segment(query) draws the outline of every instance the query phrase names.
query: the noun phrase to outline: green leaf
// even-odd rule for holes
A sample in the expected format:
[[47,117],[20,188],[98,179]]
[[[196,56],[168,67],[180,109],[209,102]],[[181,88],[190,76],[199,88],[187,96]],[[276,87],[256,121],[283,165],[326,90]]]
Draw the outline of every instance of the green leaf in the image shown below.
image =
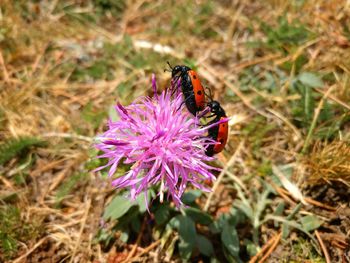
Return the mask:
[[[285,208],[285,203],[283,200],[282,202],[278,204],[274,212],[274,215],[279,216],[281,216],[282,215]],[[278,225],[278,222],[276,221],[274,221],[274,225],[277,229]]]
[[302,217],[301,220],[302,227],[304,230],[309,232],[318,228],[322,225],[323,221],[321,220],[317,217],[313,215],[309,215]]
[[156,210],[155,215],[155,219],[157,224],[160,225],[165,223],[168,219],[170,215],[170,211],[169,207],[165,205],[162,205]]
[[252,222],[254,219],[254,212],[252,208],[249,203],[243,202],[240,200],[235,200],[234,205],[235,207],[244,213],[246,217],[248,217]]
[[[210,231],[214,234],[218,234],[218,233],[222,232],[224,226],[229,223],[230,225],[235,226],[235,225],[237,222],[236,218],[233,217],[240,214],[241,216],[243,213],[236,214],[236,213],[231,214],[225,213],[223,214],[221,214],[217,220],[216,220],[211,224],[209,226]],[[232,211],[238,210],[234,208],[234,210]]]
[[311,95],[311,91],[310,88],[306,87],[303,87],[304,91],[303,95],[304,103],[304,111],[307,117],[307,119],[311,119],[311,118],[313,114],[313,105],[312,101],[313,99]]
[[[312,241],[313,245],[319,254],[321,251],[317,241],[314,237],[314,236],[309,233],[309,231],[305,231],[302,225],[294,221],[288,221],[290,220],[289,216],[286,218],[278,216],[268,215],[267,215],[264,220],[264,222],[265,222],[269,220],[273,220],[278,221],[283,223],[282,228],[282,232],[285,225],[289,228],[290,227],[295,228],[305,233]],[[291,214],[293,215],[294,214],[293,211],[297,211],[299,208],[295,207],[297,208],[294,208]],[[302,205],[301,202],[300,205]],[[287,231],[289,231],[288,228]]]
[[240,223],[243,223],[246,219],[246,214],[245,216],[244,212],[233,206],[232,206],[230,210],[230,212],[227,216],[227,221],[230,225],[235,226]]
[[112,236],[109,231],[108,231],[105,229],[101,228],[101,230],[100,228],[97,234],[97,238],[98,242],[103,242],[107,244],[109,243],[112,238]]
[[281,216],[285,208],[285,203],[283,200],[282,202],[278,204],[274,212],[275,215],[280,216]]
[[195,242],[195,237],[196,233],[195,224],[192,219],[183,215],[178,215],[170,220],[169,224],[171,228],[175,229],[179,232],[180,238],[184,240],[194,244]]
[[311,87],[323,87],[324,85],[324,84],[321,78],[313,73],[307,72],[303,72],[298,76],[298,80],[302,82],[305,85]]
[[135,205],[132,201],[122,196],[118,196],[120,195],[116,196],[106,208],[104,213],[103,218],[106,220],[110,219],[113,220],[117,219],[121,217],[128,212],[129,209],[134,205]]
[[253,226],[256,228],[258,228],[261,214],[262,214],[266,207],[270,202],[270,201],[268,198],[268,197],[271,192],[269,187],[265,183],[266,189],[262,192],[264,193],[259,194],[259,195],[254,213],[254,217]]
[[210,232],[214,234],[217,234],[221,232],[221,228],[220,223],[219,221],[214,221],[213,223],[209,225]]
[[203,191],[197,190],[191,190],[187,192],[182,196],[182,202],[188,205],[190,205],[195,202],[196,199],[201,196],[202,192]]
[[[285,223],[283,223],[282,226],[282,238],[285,239],[289,236],[290,232],[290,230],[289,226]],[[274,221],[275,223],[278,221]]]
[[225,224],[225,225],[221,234],[221,239],[224,245],[231,255],[235,257],[238,257],[239,251],[239,241],[237,232],[235,227],[228,224]]
[[180,254],[183,259],[189,259],[196,244],[196,238],[197,234],[196,232],[195,223],[188,217],[181,215],[177,215],[179,216],[174,217],[169,223],[170,226],[178,230],[180,239],[179,248]]
[[179,249],[180,255],[182,259],[187,260],[190,258],[193,250],[193,246],[189,243],[186,242],[182,240],[180,240],[179,247],[178,245]]
[[129,229],[128,228],[124,229],[122,232],[121,230],[121,234],[119,238],[122,242],[126,243],[128,241],[129,235]]
[[214,253],[214,249],[212,244],[210,240],[204,236],[202,235],[197,235],[196,240],[197,248],[199,249],[200,253],[204,255],[209,257],[210,256]]
[[175,216],[177,217],[173,217],[169,222],[167,226],[169,225],[172,229],[180,230],[179,229],[180,225],[180,221],[179,216]]
[[238,196],[240,200],[236,200],[233,205],[238,209],[242,211],[251,221],[254,221],[254,211],[249,201],[245,196],[241,188],[236,184],[235,183],[235,187],[237,191]]
[[145,198],[145,194],[140,194],[136,199],[136,203],[138,204],[139,208],[139,212],[142,213],[146,212],[147,208],[147,204],[148,204],[151,198],[152,192],[152,190],[149,190],[147,193],[147,198]]
[[258,253],[258,249],[256,245],[250,240],[248,239],[244,239],[244,243],[246,247],[248,253],[250,257],[252,257]]
[[133,219],[132,217],[131,224],[131,228],[135,233],[136,231],[136,233],[140,231],[141,225],[141,223],[139,217],[134,217]]
[[300,100],[294,102],[293,112],[294,118],[300,122],[302,123],[299,123],[305,126],[305,128],[309,126],[313,116],[315,104],[315,98],[313,90],[307,85],[299,81],[295,81],[293,85],[292,85],[295,89],[301,96]]
[[[289,226],[288,221],[288,220],[290,220],[299,212],[302,207],[302,203],[300,203],[296,206],[295,206],[291,213],[286,217],[286,219],[287,221],[284,221],[282,224],[282,238],[285,239],[289,236],[291,229]],[[274,224],[278,224],[276,223],[281,221],[276,220],[275,219]],[[276,217],[278,218],[282,218],[284,217],[278,216]],[[293,223],[297,224],[298,225],[294,220]]]
[[210,215],[196,208],[194,208],[190,207],[192,208],[187,208],[184,210],[186,214],[187,215],[191,218],[192,218],[194,222],[204,225],[210,225],[213,221]]
[[195,224],[190,218],[183,216],[179,216],[180,225],[179,226],[179,232],[180,238],[189,243],[194,246],[196,238],[196,233]]

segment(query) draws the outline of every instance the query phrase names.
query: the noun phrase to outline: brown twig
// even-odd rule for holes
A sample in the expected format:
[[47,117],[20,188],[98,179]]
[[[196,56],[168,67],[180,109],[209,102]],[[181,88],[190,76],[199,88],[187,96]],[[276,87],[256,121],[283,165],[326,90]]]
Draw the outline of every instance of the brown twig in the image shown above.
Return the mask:
[[326,241],[330,242],[336,246],[342,249],[344,249],[348,246],[349,246],[348,242],[346,240],[346,236],[342,235],[343,234],[329,233],[322,233],[323,240],[328,240]]
[[9,75],[5,65],[4,59],[1,51],[0,53],[0,65],[3,69],[3,75],[5,82],[8,82],[9,80]]
[[44,194],[46,195],[50,192],[57,188],[57,187],[64,179],[68,173],[76,164],[75,162],[70,162],[70,163],[66,165],[66,167],[62,170],[55,176],[53,181],[49,188],[47,193]]
[[328,205],[322,203],[310,198],[305,198],[305,200],[306,202],[315,206],[316,206],[332,211],[336,211],[337,209]]
[[221,79],[221,81],[235,93],[242,101],[247,107],[261,115],[268,119],[269,119],[273,116],[271,115],[270,115],[264,111],[261,110],[255,107],[245,95],[235,86],[229,81],[225,79]]
[[259,58],[247,61],[244,61],[233,66],[233,69],[236,71],[238,71],[251,66],[262,63],[279,58],[282,56],[279,54],[272,54],[264,57]]
[[264,251],[268,251],[259,262],[263,262],[261,261],[267,254],[267,256],[265,259],[269,256],[277,245],[281,237],[282,233],[281,231],[280,233],[271,238],[262,248],[254,257],[250,259],[249,263],[255,263],[259,258],[260,257],[266,252]]
[[51,132],[49,133],[45,133],[41,135],[42,137],[46,138],[52,137],[67,138],[80,140],[85,141],[91,143],[93,140],[93,138],[85,136],[75,134],[65,133],[61,133]]
[[47,170],[52,170],[54,168],[59,167],[61,163],[65,162],[67,159],[65,158],[63,158],[61,159],[47,163],[48,164],[41,165],[36,169],[30,172],[30,176],[34,177],[37,176],[38,176],[44,172],[49,171]]
[[132,258],[136,251],[138,246],[139,245],[145,228],[147,220],[147,217],[144,217],[144,221],[143,222],[139,233],[135,244],[134,244],[132,249],[125,260],[124,259],[123,263],[130,262],[131,257]]
[[78,238],[75,245],[71,258],[70,262],[73,262],[74,260],[75,255],[78,249],[80,244],[81,244],[81,239],[86,223],[89,213],[91,206],[91,204],[92,200],[90,199],[89,198],[86,206],[84,215],[81,221],[81,225]]
[[20,262],[28,256],[45,241],[46,241],[47,238],[48,240],[48,236],[45,237],[40,240],[26,253],[13,261],[13,263],[17,263]]
[[277,236],[275,236],[269,240],[262,248],[254,257],[250,259],[249,263],[255,263],[258,259],[261,256],[265,253],[274,241]]
[[294,206],[296,205],[296,201],[295,203],[283,190],[285,190],[272,183],[272,185],[280,196],[287,202],[292,205]]
[[161,241],[160,239],[154,242],[150,245],[148,247],[144,248],[142,252],[139,253],[139,254],[132,258],[127,261],[129,262],[133,262],[137,260],[138,258],[152,250],[152,249],[158,245]]
[[32,63],[32,68],[30,72],[29,73],[30,77],[31,76],[34,74],[38,67],[40,62],[44,55],[49,45],[47,43],[42,49],[41,51],[36,57],[33,64]]
[[[316,206],[332,211],[336,211],[337,209],[328,205],[324,204],[313,199],[308,197],[305,197],[304,200],[309,204]],[[290,196],[290,193],[284,189],[277,186],[276,187],[276,191],[279,192],[284,193],[286,195]]]
[[297,140],[299,140],[303,137],[302,136],[299,130],[285,117],[279,112],[273,109],[269,108],[267,108],[267,111],[271,113],[277,117],[281,120],[293,131],[295,135]]
[[317,238],[319,242],[324,255],[327,263],[331,263],[331,261],[326,247],[318,231],[316,229],[315,232]]
[[[350,110],[350,105],[347,104],[336,97],[330,94],[328,94],[328,98],[333,101],[337,103],[347,109]],[[327,91],[323,91],[323,90],[318,88],[314,88],[316,91],[324,95],[325,95]]]
[[273,243],[265,255],[260,259],[258,263],[262,263],[265,262],[265,261],[272,253],[273,252],[280,241],[281,240],[282,232],[280,232],[275,238]]
[[336,246],[336,247],[341,249],[344,250],[345,250],[348,244],[340,241],[338,240],[334,240],[332,241],[331,242],[332,246]]

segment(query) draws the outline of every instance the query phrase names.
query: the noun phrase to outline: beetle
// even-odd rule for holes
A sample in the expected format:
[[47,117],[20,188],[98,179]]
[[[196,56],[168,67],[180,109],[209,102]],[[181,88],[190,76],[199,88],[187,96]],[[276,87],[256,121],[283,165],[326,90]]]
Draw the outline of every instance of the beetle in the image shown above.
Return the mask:
[[184,98],[184,102],[188,110],[194,115],[198,112],[202,111],[205,107],[206,102],[205,99],[205,92],[197,73],[192,69],[186,66],[182,65],[177,65],[172,68],[169,62],[168,63],[171,70],[173,80],[178,80],[180,77],[181,90],[183,94]]
[[212,115],[207,117],[211,117],[215,116],[215,118],[207,124],[208,126],[212,124],[213,126],[208,129],[208,137],[214,140],[218,144],[209,145],[207,149],[206,150],[206,155],[208,156],[212,156],[222,151],[227,143],[229,130],[227,121],[217,124],[219,125],[213,125],[213,123],[214,124],[227,118],[226,114],[224,110],[221,106],[219,102],[213,100],[209,102],[208,102],[207,106],[210,108],[210,112],[213,113]]

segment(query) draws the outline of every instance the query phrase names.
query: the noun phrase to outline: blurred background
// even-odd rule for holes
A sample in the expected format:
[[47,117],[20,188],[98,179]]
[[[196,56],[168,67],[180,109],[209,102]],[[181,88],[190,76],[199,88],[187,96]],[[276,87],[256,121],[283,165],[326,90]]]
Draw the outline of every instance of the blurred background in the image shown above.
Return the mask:
[[[350,187],[350,117],[350,1],[321,1],[294,0],[242,1],[161,1],[86,0],[48,1],[1,0],[0,8],[0,262],[180,262],[185,260],[196,262],[349,262],[350,209],[349,205]],[[214,165],[223,168],[210,195],[189,189],[184,198],[187,208],[178,212],[171,203],[160,204],[155,201],[149,214],[141,203],[132,204],[124,198],[125,192],[115,191],[105,177],[105,171],[98,175],[90,172],[105,161],[92,158],[98,154],[92,146],[94,137],[105,130],[108,117],[114,117],[113,106],[117,100],[126,106],[139,96],[151,95],[151,74],[156,73],[159,88],[164,89],[170,82],[170,73],[165,71],[168,61],[173,65],[184,64],[197,70],[204,86],[211,88],[214,98],[219,101],[231,118],[229,142]]]

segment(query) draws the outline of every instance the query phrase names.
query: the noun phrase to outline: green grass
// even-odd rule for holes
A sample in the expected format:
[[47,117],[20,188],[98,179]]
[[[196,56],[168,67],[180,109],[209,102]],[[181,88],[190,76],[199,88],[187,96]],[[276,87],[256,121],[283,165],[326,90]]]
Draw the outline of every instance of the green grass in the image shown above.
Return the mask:
[[21,216],[21,212],[19,208],[11,205],[5,206],[0,206],[0,260],[7,260],[16,254],[20,246],[19,242],[26,242],[29,240],[34,240],[39,234],[41,230],[40,229],[38,223],[36,223],[34,218],[32,218],[30,223],[23,220]]
[[39,147],[43,147],[47,144],[42,140],[34,137],[20,137],[22,138],[8,140],[0,145],[0,165],[4,165],[5,164],[13,158],[16,157],[23,157],[32,148]]

